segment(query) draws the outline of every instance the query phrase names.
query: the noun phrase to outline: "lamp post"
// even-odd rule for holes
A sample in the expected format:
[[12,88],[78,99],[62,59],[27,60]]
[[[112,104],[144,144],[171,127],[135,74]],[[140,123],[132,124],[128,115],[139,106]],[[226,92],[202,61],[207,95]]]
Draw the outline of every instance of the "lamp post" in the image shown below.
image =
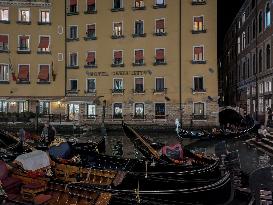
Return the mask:
[[39,120],[39,113],[40,113],[39,109],[40,109],[39,105],[39,101],[36,101],[36,108],[35,112],[36,110],[35,117],[35,130],[37,135],[38,133],[38,129],[39,123],[38,118]]

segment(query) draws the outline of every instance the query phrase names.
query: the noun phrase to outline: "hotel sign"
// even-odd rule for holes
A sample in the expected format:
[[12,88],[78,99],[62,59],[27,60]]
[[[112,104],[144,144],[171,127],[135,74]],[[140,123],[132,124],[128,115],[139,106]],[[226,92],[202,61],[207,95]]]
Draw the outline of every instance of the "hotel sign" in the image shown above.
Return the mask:
[[108,76],[112,75],[113,76],[131,76],[129,75],[135,76],[152,75],[152,71],[150,70],[144,70],[142,71],[115,71],[108,73],[110,72],[96,72],[86,71],[86,74],[89,76]]

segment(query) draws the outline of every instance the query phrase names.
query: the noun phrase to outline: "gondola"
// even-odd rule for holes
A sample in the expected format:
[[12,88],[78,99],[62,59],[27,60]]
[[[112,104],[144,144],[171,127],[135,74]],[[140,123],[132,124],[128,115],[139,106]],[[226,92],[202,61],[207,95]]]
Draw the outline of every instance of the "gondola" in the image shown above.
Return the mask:
[[222,139],[220,140],[226,139],[230,139],[239,138],[243,136],[245,136],[256,129],[256,126],[254,122],[250,125],[246,127],[239,130],[225,129],[215,129],[210,132],[206,130],[202,129],[183,129],[179,121],[176,121],[176,132],[179,139],[182,140],[186,138],[193,139],[205,140],[216,139]]

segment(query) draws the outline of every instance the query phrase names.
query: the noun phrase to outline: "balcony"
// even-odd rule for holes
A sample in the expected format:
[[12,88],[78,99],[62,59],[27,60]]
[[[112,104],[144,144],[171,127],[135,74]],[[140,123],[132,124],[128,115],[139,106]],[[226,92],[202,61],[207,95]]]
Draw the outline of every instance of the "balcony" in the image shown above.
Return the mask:
[[117,94],[122,95],[124,94],[125,89],[111,89],[111,91],[113,95]]
[[166,65],[167,65],[167,62],[165,60],[161,61],[162,60],[156,60],[153,65],[155,66]]
[[137,67],[141,66],[145,66],[146,64],[143,62],[145,61],[141,62],[136,62],[132,63],[132,66]]
[[87,34],[84,38],[85,41],[88,41],[97,40],[97,37],[94,35],[89,35]]
[[5,24],[10,24],[10,21],[8,20],[0,20],[0,23]]
[[205,115],[194,115],[193,113],[192,118],[192,120],[202,121],[206,121],[207,120],[207,116]]
[[135,89],[132,90],[134,94],[145,94],[145,90]]
[[123,35],[112,35],[111,38],[114,39],[121,39],[126,37]]
[[51,51],[38,50],[37,53],[37,54],[41,55],[42,54],[50,55],[51,53]]
[[136,34],[132,34],[133,39],[134,38],[141,37],[146,37],[146,33],[141,33],[143,34],[139,33],[134,33]]
[[96,8],[92,8],[94,9],[89,9],[85,11],[84,10],[84,14],[97,14],[97,12]]
[[85,94],[95,96],[96,94],[96,89],[89,89],[84,91]]
[[2,80],[1,79],[0,84],[9,84],[11,83],[7,80]]
[[88,64],[84,65],[84,68],[88,69],[97,68],[97,64]]
[[111,11],[114,12],[124,11],[124,8],[120,8],[122,7],[118,8],[112,8]]
[[51,25],[51,22],[44,22],[38,21],[37,24],[40,25]]
[[68,69],[79,69],[79,66],[77,65],[69,65],[65,67]]
[[17,79],[16,84],[30,84],[30,81],[28,80],[23,80]]
[[79,15],[79,12],[77,11],[69,11],[67,14],[67,16],[70,16]]
[[77,95],[78,94],[80,90],[74,89],[70,90],[67,90],[66,93],[68,94]]
[[146,7],[144,6],[140,6],[136,7],[132,7],[132,9],[133,11],[138,10],[146,10]]
[[192,32],[192,34],[198,34],[205,33],[208,31],[204,28],[200,29],[196,29],[198,30],[193,29]]
[[207,3],[206,0],[192,0],[192,5],[205,5]]
[[154,10],[155,9],[166,8],[167,6],[167,4],[155,4],[157,5],[153,5]]
[[66,42],[68,42],[79,41],[79,38],[77,37],[73,38],[66,38]]
[[31,21],[21,21],[19,20],[15,22],[18,24],[25,25],[31,25]]
[[163,94],[167,94],[167,88],[163,88],[165,89],[154,89],[153,92],[154,95],[160,94],[158,95]]
[[10,52],[8,48],[9,47],[0,47],[0,53],[9,53]]
[[192,92],[193,94],[196,93],[206,93],[206,89],[202,88],[192,88]]
[[30,48],[26,47],[18,47],[17,52],[17,54],[30,54],[31,52]]
[[51,82],[49,81],[41,81],[41,80],[36,83],[42,85],[51,84]]
[[124,67],[126,65],[123,63],[113,63],[112,62],[111,67]]
[[206,64],[208,62],[205,60],[192,60],[191,63],[194,64]]
[[154,32],[153,35],[156,36],[167,36],[167,32]]

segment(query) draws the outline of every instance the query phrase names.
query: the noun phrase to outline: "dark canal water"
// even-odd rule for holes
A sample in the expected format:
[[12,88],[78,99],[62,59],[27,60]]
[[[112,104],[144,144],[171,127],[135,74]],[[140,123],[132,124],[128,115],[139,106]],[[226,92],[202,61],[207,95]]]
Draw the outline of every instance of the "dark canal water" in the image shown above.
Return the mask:
[[[249,174],[256,169],[260,167],[259,158],[265,155],[251,146],[250,148],[245,142],[246,139],[238,139],[232,140],[228,140],[224,140],[226,145],[227,149],[231,152],[238,151],[240,158],[241,168],[244,172]],[[106,154],[111,155],[113,154],[113,148],[119,140],[123,145],[123,156],[127,158],[132,158],[136,157],[134,145],[130,142],[128,138],[124,136],[123,132],[110,132],[107,137]],[[215,146],[223,141],[223,140],[209,140],[203,141],[184,139],[183,144],[190,149],[195,150],[205,150],[209,154],[215,154]],[[176,133],[145,133],[144,135],[150,137],[154,142],[158,142],[166,144],[173,144],[180,143],[176,136]],[[272,158],[269,164],[273,164]],[[138,156],[142,157],[138,153],[137,157]]]

